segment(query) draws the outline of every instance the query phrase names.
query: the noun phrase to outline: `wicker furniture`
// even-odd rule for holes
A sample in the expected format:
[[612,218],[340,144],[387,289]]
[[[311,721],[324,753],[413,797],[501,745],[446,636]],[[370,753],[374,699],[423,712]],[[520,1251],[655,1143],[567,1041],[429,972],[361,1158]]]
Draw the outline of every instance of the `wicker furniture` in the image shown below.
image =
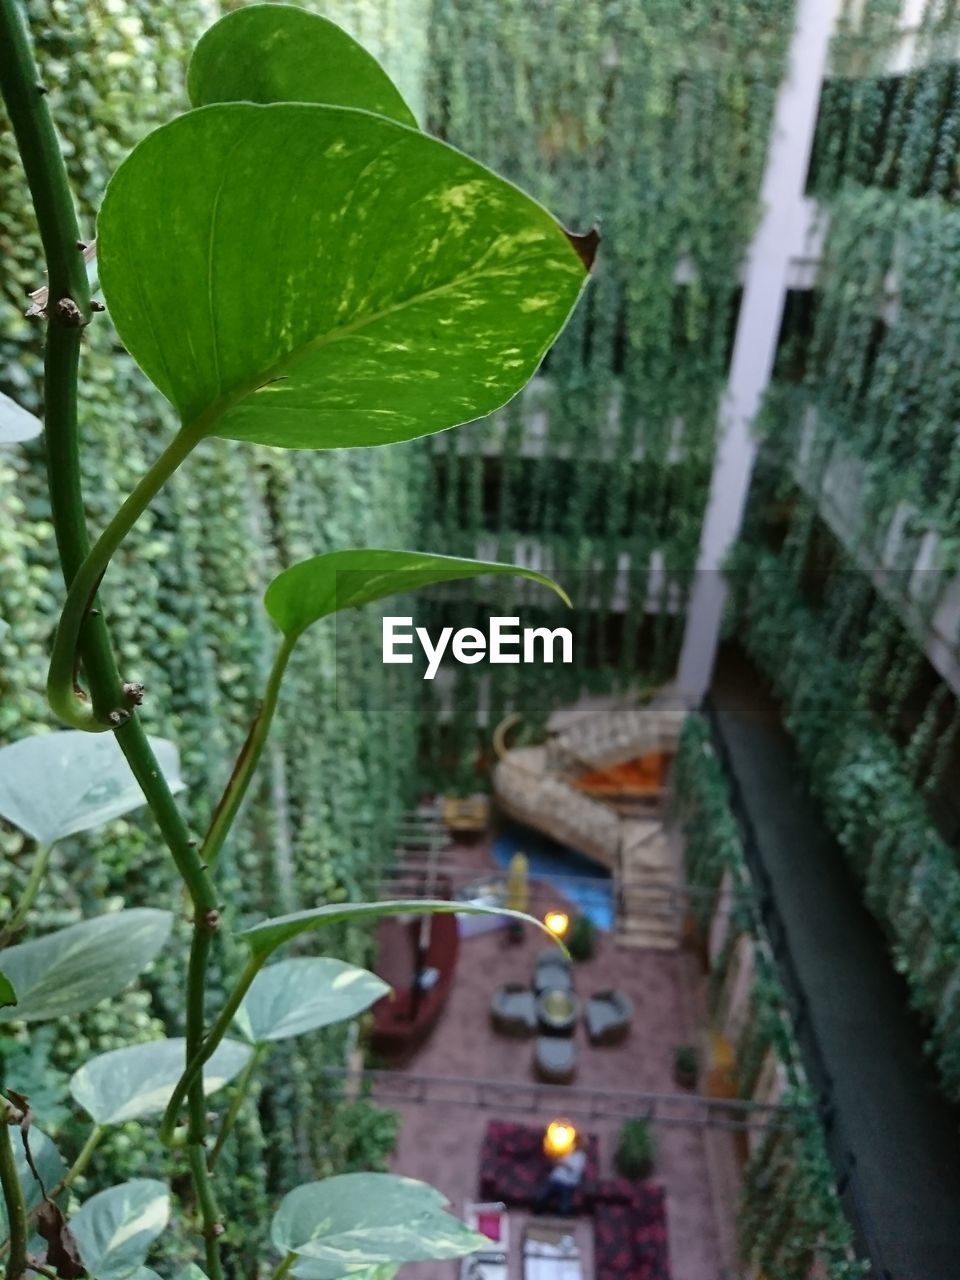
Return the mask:
[[524,1037],[532,1035],[536,1032],[538,1024],[536,1000],[533,993],[526,987],[519,984],[506,984],[496,989],[491,1002],[491,1020],[495,1029],[505,1035],[517,1037]]
[[563,1084],[572,1082],[576,1074],[576,1047],[573,1038],[547,1035],[539,1037],[536,1042],[534,1062],[535,1076],[544,1083]]
[[618,1044],[624,1040],[629,1033],[633,1012],[633,1004],[623,992],[612,990],[597,993],[587,1001],[585,1016],[586,1028],[591,1044],[597,1046]]

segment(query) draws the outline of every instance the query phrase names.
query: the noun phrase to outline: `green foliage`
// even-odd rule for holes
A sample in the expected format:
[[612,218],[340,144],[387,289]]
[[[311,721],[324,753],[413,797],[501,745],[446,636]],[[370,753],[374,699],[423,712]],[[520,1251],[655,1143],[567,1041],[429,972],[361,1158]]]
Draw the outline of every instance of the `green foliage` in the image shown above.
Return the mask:
[[0,1010],[0,1021],[26,1022],[58,1018],[86,1010],[122,990],[136,979],[169,939],[173,919],[169,912],[144,908],[112,912],[3,950],[4,969],[18,996],[15,1007]]
[[76,1242],[83,1265],[92,1280],[132,1280],[140,1275],[140,1270],[154,1241],[167,1227],[170,1215],[170,1191],[164,1183],[151,1179],[136,1179],[100,1192],[85,1202],[69,1220],[69,1228]]
[[[183,1070],[185,1043],[182,1038],[171,1038],[117,1049],[90,1059],[75,1072],[70,1081],[70,1092],[77,1104],[82,1107],[98,1126],[113,1125],[158,1115],[163,1111]],[[204,1067],[204,1092],[208,1095],[221,1088],[242,1071],[252,1055],[249,1047],[236,1041],[224,1040],[217,1048]]]
[[478,1250],[485,1239],[445,1212],[446,1198],[425,1183],[388,1174],[359,1173],[347,1174],[302,1186],[286,1195],[274,1217],[271,1229],[272,1244],[285,1255],[291,1252],[312,1263],[371,1265],[434,1258],[456,1258]]
[[[185,114],[148,136],[119,168],[108,187],[97,222],[99,278],[118,335],[151,379],[176,407],[190,442],[212,435],[293,448],[335,448],[389,444],[442,430],[489,413],[509,400],[528,380],[565,321],[587,277],[583,263],[560,226],[532,200],[476,163],[428,136],[366,112],[287,102],[264,108],[232,102]],[[177,252],[171,261],[156,254],[169,217],[162,197],[173,186],[182,186],[176,220]],[[309,205],[289,197],[293,189],[312,192]]]
[[568,950],[573,959],[581,961],[590,959],[595,952],[597,930],[593,920],[585,914],[580,914],[575,917],[565,942]]
[[235,1016],[235,1024],[251,1043],[260,1044],[295,1037],[328,1025],[356,1017],[392,990],[388,984],[374,974],[337,960],[324,957],[301,957],[282,961],[259,971]]
[[186,84],[193,107],[219,102],[311,102],[366,110],[415,128],[418,124],[393,82],[367,50],[339,26],[320,16],[292,6],[251,5],[227,14],[201,37],[190,60]]
[[626,1120],[619,1131],[614,1157],[614,1163],[619,1173],[628,1178],[641,1179],[648,1177],[652,1173],[656,1158],[656,1138],[652,1127],[648,1119],[636,1117]]
[[696,1084],[699,1068],[699,1057],[695,1045],[683,1044],[675,1046],[673,1055],[674,1067],[674,1074],[676,1078],[692,1085]]

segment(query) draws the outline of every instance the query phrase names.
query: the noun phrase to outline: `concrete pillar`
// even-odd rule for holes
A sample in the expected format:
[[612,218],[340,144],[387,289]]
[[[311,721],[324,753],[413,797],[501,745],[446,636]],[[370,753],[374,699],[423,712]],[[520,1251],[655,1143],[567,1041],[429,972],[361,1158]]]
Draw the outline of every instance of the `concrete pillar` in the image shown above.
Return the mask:
[[763,214],[746,259],[743,293],[728,384],[720,411],[718,442],[676,682],[679,694],[697,701],[709,687],[728,590],[720,569],[739,532],[756,454],[752,424],[772,372],[792,260],[803,257],[811,223],[810,203],[803,195],[830,41],[836,17],[837,0],[798,0],[796,24],[789,51],[787,72],[779,90],[761,194]]

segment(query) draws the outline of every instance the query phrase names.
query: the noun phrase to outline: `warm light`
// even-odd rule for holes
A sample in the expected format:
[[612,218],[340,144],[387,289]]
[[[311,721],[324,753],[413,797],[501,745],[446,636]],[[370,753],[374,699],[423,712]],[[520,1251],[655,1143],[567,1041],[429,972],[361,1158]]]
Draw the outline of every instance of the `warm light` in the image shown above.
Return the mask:
[[563,1120],[550,1121],[546,1129],[544,1139],[544,1153],[552,1158],[558,1158],[568,1155],[576,1146],[577,1132],[570,1122]]
[[563,938],[567,933],[569,926],[569,917],[565,912],[559,911],[549,911],[544,918],[544,922],[548,930],[557,938]]

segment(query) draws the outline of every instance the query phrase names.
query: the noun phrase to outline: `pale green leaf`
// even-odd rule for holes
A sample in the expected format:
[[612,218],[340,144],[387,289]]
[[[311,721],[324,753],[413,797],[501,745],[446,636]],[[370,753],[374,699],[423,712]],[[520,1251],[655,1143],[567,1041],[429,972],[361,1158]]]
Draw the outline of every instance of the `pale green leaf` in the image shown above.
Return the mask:
[[417,552],[376,549],[337,551],[316,556],[292,566],[278,575],[268,586],[264,599],[267,612],[282,632],[294,637],[315,621],[341,610],[366,604],[387,596],[445,582],[493,574],[515,576],[533,581],[552,589],[569,605],[568,597],[556,583],[541,573],[512,565]]
[[75,1239],[84,1265],[93,1280],[125,1280],[140,1271],[152,1244],[168,1225],[170,1214],[170,1191],[164,1183],[151,1179],[135,1179],[95,1194],[70,1218],[69,1227]]
[[[34,1125],[30,1125],[28,1133],[31,1154],[42,1184],[37,1181],[27,1162],[21,1132],[12,1128],[10,1132],[18,1177],[23,1188],[26,1207],[28,1212],[37,1207],[42,1201],[44,1188],[49,1195],[63,1178],[68,1167],[51,1139]],[[7,1217],[3,1197],[0,1195],[0,1241],[8,1238]]]
[[538,925],[552,938],[543,923],[521,912],[500,908],[447,900],[414,899],[358,903],[332,904],[268,919],[242,932],[253,955],[264,959],[281,945],[302,933],[347,920],[405,914],[417,915],[452,913],[494,915],[517,919],[525,923]]
[[[70,1091],[75,1100],[97,1124],[108,1125],[143,1119],[163,1112],[186,1065],[184,1038],[170,1038],[116,1049],[93,1058],[78,1069],[70,1079]],[[207,1096],[225,1085],[244,1069],[253,1051],[245,1044],[228,1039],[221,1042],[204,1067],[204,1089]]]
[[[93,829],[145,804],[144,796],[113,735],[66,730],[29,736],[0,749],[0,815],[44,846],[70,835]],[[152,736],[149,740],[168,785],[174,793],[183,790],[177,746],[172,742]]]
[[359,43],[327,18],[290,5],[251,5],[228,13],[203,34],[194,51],[188,69],[187,88],[194,107],[220,102],[303,102],[358,108],[380,114],[416,128],[417,122],[395,86],[374,58]]
[[255,1043],[280,1040],[298,1035],[357,1016],[390,991],[389,985],[372,973],[335,959],[315,957],[300,957],[281,961],[262,970],[254,980],[235,1016],[235,1022],[247,1038]]
[[0,1021],[34,1021],[55,1018],[83,1011],[126,988],[162,949],[172,929],[172,913],[144,907],[109,913],[3,950],[3,968],[16,990],[19,1003],[13,1008],[0,1009]]
[[209,1280],[206,1274],[196,1263],[189,1263],[177,1273],[175,1280]]
[[444,1211],[447,1199],[427,1184],[391,1174],[359,1173],[341,1175],[301,1186],[285,1196],[273,1219],[271,1234],[274,1245],[284,1253],[294,1252],[303,1258],[342,1266],[344,1273],[358,1266],[464,1256],[490,1242]]
[[0,445],[24,442],[38,436],[43,430],[42,422],[8,396],[0,392]]
[[107,188],[98,222],[98,259],[104,295],[121,340],[180,414],[190,442],[212,435],[296,448],[324,448],[387,444],[428,434],[486,415],[505,403],[526,383],[569,316],[586,278],[586,266],[570,237],[543,208],[510,184],[441,142],[380,116],[340,107],[285,103],[262,106],[230,102],[189,112],[150,134],[123,162]]
[[360,1264],[348,1266],[338,1263],[322,1262],[316,1259],[299,1257],[292,1267],[292,1274],[299,1280],[392,1280],[399,1268],[399,1264],[391,1263],[368,1266]]

